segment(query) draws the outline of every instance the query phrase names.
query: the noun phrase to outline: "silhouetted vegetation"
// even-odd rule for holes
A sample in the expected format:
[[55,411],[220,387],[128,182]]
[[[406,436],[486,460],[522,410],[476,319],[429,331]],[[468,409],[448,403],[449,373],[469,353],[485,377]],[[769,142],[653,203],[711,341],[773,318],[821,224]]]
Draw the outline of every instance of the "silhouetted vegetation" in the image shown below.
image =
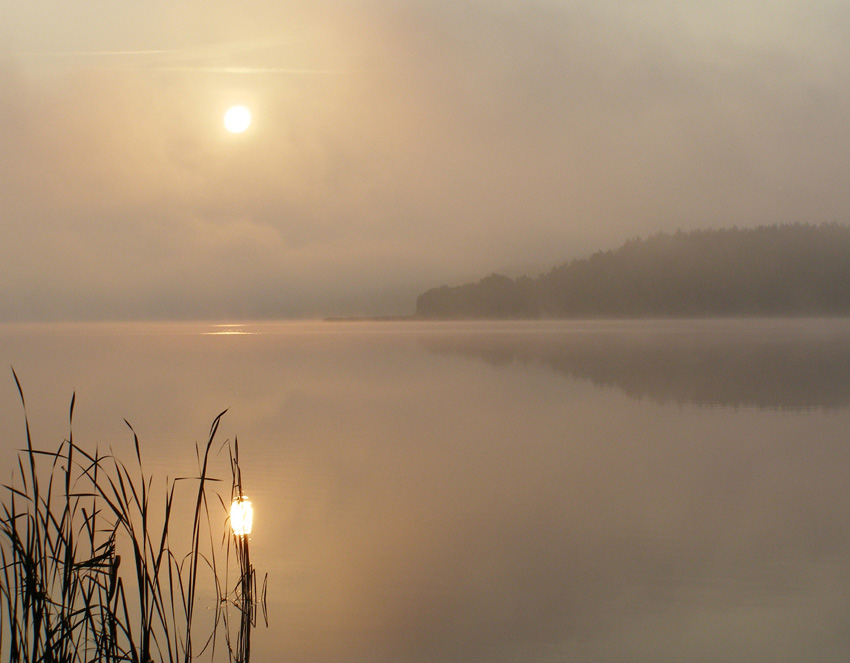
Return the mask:
[[[211,450],[222,414],[214,419],[206,445],[198,449],[199,475],[167,481],[161,511],[153,509],[152,478],[143,471],[139,440],[132,430],[136,461],[129,467],[111,453],[85,448],[70,434],[55,451],[37,449],[32,439],[23,394],[15,375],[25,415],[27,448],[19,455],[15,483],[4,486],[7,494],[0,509],[0,656],[11,663],[153,662],[189,663],[206,651],[214,661],[217,635],[224,635],[224,660],[247,663],[250,652],[250,628],[254,625],[257,602],[265,605],[265,583],[257,601],[256,577],[248,558],[248,537],[223,534],[221,542],[211,519],[210,502],[220,502],[225,513],[227,506],[210,484],[220,481],[210,475]],[[173,511],[178,480],[186,485],[194,510],[181,517]],[[237,445],[230,448],[233,498],[243,496]],[[194,612],[204,583],[215,604],[206,606],[205,625],[197,625]],[[192,539],[188,549],[178,550],[174,539]],[[231,590],[231,555],[237,563],[235,584]],[[239,613],[239,623],[234,626],[229,610],[232,605]],[[72,397],[69,418],[73,421],[74,401]],[[224,565],[219,561],[223,547],[226,557]],[[199,641],[192,639],[200,630],[203,636]]]
[[616,250],[600,251],[587,258],[573,260],[535,278],[523,277],[516,279],[494,274],[476,283],[431,289],[417,297],[416,316],[420,318],[525,318],[600,317],[850,315],[850,227],[835,223],[819,225],[798,224],[741,229],[736,228],[659,234],[646,239],[631,239]]

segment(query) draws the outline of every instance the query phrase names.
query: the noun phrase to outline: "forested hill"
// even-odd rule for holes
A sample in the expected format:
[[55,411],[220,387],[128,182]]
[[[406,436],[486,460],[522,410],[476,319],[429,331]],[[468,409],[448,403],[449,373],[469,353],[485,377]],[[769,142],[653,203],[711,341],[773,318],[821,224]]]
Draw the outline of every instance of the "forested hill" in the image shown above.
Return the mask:
[[697,316],[747,316],[850,315],[850,227],[839,224],[795,224],[742,229],[738,228],[659,234],[646,239],[632,239],[616,250],[603,251],[563,264],[533,279],[525,276],[515,279],[495,273],[476,283],[434,288],[417,297],[416,316],[420,318],[513,318]]

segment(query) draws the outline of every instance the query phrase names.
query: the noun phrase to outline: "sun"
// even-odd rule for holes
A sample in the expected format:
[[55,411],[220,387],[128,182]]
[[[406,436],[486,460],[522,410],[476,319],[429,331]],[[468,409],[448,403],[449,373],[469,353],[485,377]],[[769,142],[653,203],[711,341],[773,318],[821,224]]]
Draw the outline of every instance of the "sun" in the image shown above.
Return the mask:
[[248,129],[251,123],[251,112],[246,106],[237,105],[228,109],[224,115],[224,125],[227,130],[232,133],[241,133]]

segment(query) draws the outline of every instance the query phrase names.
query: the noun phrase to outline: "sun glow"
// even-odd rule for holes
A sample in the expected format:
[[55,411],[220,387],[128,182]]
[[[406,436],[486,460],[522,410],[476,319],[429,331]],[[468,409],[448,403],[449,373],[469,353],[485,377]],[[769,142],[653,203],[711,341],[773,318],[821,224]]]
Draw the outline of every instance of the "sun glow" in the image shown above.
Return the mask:
[[233,501],[231,506],[230,515],[230,521],[233,532],[236,536],[245,536],[251,534],[253,519],[252,503],[244,496]]
[[252,118],[250,110],[244,106],[233,106],[226,111],[223,119],[225,128],[232,133],[241,133],[247,130],[251,123]]

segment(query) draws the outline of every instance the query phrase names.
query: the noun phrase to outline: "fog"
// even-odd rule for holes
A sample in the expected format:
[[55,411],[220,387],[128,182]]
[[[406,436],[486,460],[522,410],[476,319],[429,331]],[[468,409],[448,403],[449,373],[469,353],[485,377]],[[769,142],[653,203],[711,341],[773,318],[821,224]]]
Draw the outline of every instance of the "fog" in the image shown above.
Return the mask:
[[[556,660],[628,663],[707,660],[730,663],[814,660],[844,662],[847,653],[850,449],[846,443],[850,411],[835,382],[847,376],[847,322],[749,321],[693,322],[268,324],[244,327],[245,335],[206,335],[212,326],[153,324],[2,327],[0,360],[14,365],[24,390],[35,446],[52,450],[68,432],[68,404],[75,391],[74,440],[131,462],[136,453],[125,417],[139,436],[145,468],[154,478],[151,495],[162,496],[164,477],[193,476],[195,441],[204,442],[213,417],[226,408],[218,440],[238,438],[244,485],[256,508],[250,558],[260,574],[268,573],[269,628],[258,626],[253,637],[254,660],[420,663],[424,661],[539,663]],[[0,462],[7,482],[14,471],[14,451],[25,444],[23,413],[10,374],[0,382]],[[675,360],[691,354],[703,370],[660,371],[647,357],[658,356],[654,340],[668,340]],[[820,368],[833,356],[835,369],[811,370],[808,390],[800,388],[799,367],[807,353]],[[765,371],[742,358],[747,348],[764,359]],[[218,457],[215,472],[227,478],[227,462]],[[225,519],[213,499],[211,519]]]
[[[265,3],[148,3],[137,9],[106,3],[6,3],[0,10],[0,207],[4,233],[0,256],[0,319],[301,317],[412,312],[416,294],[435,285],[479,278],[493,271],[534,275],[560,262],[662,230],[844,220],[850,194],[842,181],[850,160],[845,122],[850,106],[849,9],[831,2],[566,2],[375,2]],[[222,113],[233,102],[251,107],[255,122],[246,134],[228,135],[221,126]]]

